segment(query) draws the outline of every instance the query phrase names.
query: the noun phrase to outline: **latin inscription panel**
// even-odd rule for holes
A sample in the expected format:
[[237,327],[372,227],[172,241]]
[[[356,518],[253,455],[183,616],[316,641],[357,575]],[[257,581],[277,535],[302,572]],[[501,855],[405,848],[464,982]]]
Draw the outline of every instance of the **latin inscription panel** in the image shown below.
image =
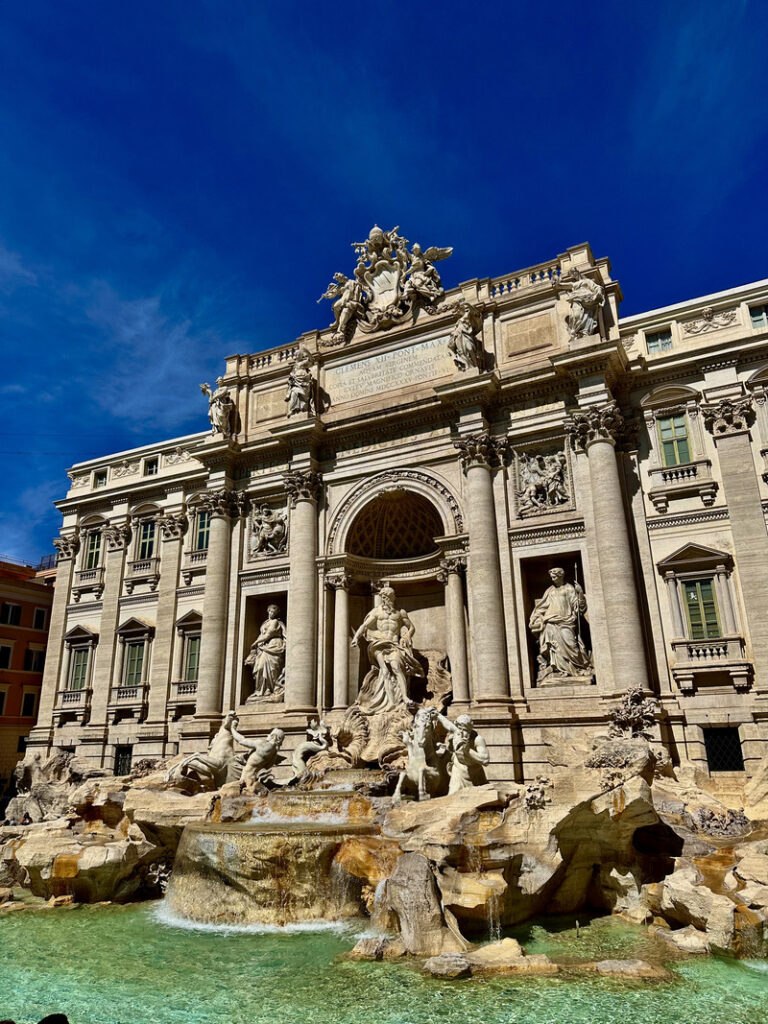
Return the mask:
[[399,349],[368,356],[326,371],[324,385],[334,406],[387,392],[411,387],[455,374],[456,369],[447,346],[448,337],[441,337]]

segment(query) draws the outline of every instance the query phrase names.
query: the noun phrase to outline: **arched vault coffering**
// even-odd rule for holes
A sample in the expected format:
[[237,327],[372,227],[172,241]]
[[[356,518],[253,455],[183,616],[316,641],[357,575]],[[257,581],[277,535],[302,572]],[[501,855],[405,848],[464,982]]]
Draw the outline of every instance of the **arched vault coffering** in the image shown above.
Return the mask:
[[330,526],[327,548],[328,556],[344,552],[380,559],[402,559],[438,552],[435,537],[459,534],[464,532],[464,520],[458,500],[449,487],[431,474],[409,469],[393,469],[379,474],[367,480],[348,494],[335,512]]

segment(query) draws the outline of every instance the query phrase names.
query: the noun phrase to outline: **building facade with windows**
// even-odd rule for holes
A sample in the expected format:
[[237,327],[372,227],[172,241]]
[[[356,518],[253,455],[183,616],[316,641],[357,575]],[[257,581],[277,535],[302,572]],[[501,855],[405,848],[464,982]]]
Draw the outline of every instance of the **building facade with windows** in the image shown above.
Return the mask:
[[[211,431],[75,465],[62,511],[58,574],[39,723],[29,742],[33,750],[70,749],[102,766],[123,768],[138,756],[164,756],[204,748],[227,709],[238,709],[241,731],[252,736],[280,725],[288,734],[287,750],[302,738],[313,708],[338,726],[373,670],[364,646],[349,641],[388,584],[413,625],[413,644],[429,686],[437,667],[450,675],[454,711],[468,711],[491,746],[493,778],[525,780],[545,770],[551,738],[601,730],[617,697],[636,685],[659,699],[658,737],[674,761],[690,761],[712,775],[751,772],[768,753],[768,280],[621,319],[621,286],[586,244],[511,276],[472,280],[444,293],[434,263],[449,250],[408,250],[398,235],[374,231],[358,251],[356,279],[337,274],[333,326],[269,351],[230,356],[215,392],[208,388]],[[284,624],[284,661],[277,685],[253,665],[269,615]]]
[[35,568],[15,562],[0,560],[0,796],[4,791],[16,764],[24,755],[27,737],[36,720],[44,670],[50,613],[53,597],[52,578],[46,583]]

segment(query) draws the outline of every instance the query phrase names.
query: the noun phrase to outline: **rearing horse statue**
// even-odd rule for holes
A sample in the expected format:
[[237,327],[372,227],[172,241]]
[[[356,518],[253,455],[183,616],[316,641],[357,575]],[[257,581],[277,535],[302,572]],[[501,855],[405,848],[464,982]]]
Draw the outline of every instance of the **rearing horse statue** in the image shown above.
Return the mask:
[[437,744],[435,738],[435,726],[438,719],[437,709],[430,707],[417,709],[411,728],[402,733],[402,737],[407,749],[407,761],[405,770],[401,771],[393,797],[393,803],[400,803],[404,788],[415,791],[416,799],[420,801],[430,799],[440,788],[441,783],[445,781],[445,768],[444,764],[446,751],[442,744]]

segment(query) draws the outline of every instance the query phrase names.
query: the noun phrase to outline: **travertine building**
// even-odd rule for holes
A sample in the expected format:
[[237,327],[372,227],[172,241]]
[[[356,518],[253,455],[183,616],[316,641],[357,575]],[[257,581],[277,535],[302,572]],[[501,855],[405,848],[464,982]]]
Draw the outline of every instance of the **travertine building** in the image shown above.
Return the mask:
[[[225,711],[235,707],[246,735],[281,726],[295,745],[313,708],[337,725],[357,696],[375,649],[349,643],[385,583],[394,587],[429,679],[409,678],[413,693],[449,668],[454,710],[469,710],[491,749],[490,777],[524,780],[542,770],[543,735],[600,729],[616,696],[637,685],[658,695],[660,736],[674,760],[688,759],[713,772],[751,770],[768,752],[768,404],[768,280],[621,320],[621,292],[606,259],[595,259],[588,245],[575,246],[550,262],[498,278],[469,281],[445,293],[435,264],[451,250],[410,248],[397,233],[374,230],[357,251],[354,277],[337,276],[326,296],[334,300],[335,325],[273,350],[228,357],[223,378],[208,394],[211,431],[75,465],[64,501],[58,572],[39,722],[29,741],[34,750],[71,749],[99,764],[121,769],[132,759],[202,749]],[[259,654],[262,623],[272,630],[270,656]]]

